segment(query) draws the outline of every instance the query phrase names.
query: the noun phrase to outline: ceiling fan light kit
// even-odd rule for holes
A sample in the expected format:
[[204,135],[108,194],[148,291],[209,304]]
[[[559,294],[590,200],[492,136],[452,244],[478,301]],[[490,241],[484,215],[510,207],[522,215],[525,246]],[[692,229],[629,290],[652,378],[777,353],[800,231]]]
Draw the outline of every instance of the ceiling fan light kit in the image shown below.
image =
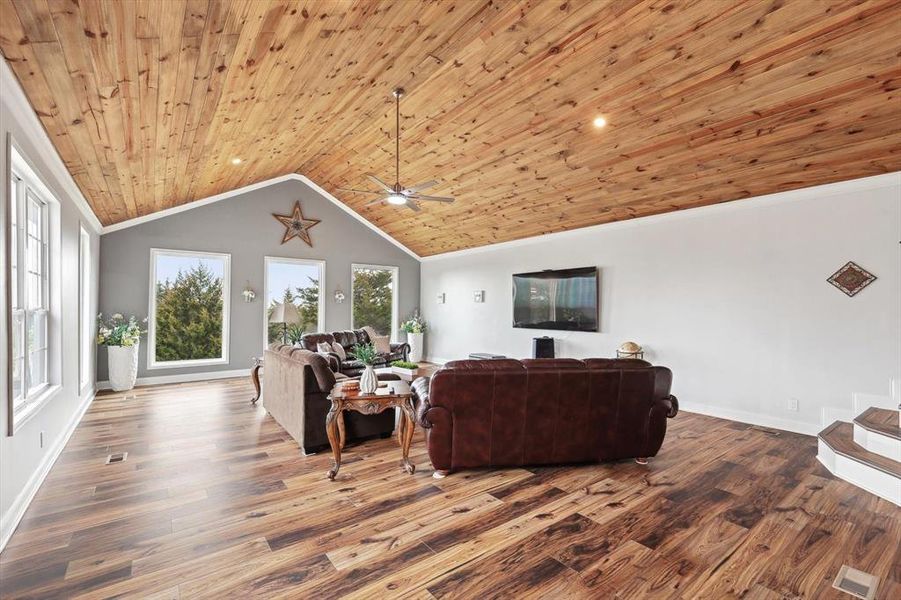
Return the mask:
[[395,182],[393,186],[388,184],[373,174],[367,174],[367,177],[382,190],[374,191],[349,188],[339,188],[340,190],[354,193],[373,194],[381,196],[381,197],[366,204],[365,206],[386,203],[397,206],[404,206],[416,212],[421,210],[417,201],[422,200],[448,203],[455,202],[453,197],[432,196],[418,193],[439,184],[435,179],[405,188],[401,186],[399,169],[400,159],[400,128],[399,101],[406,91],[402,88],[394,88],[393,93],[395,100],[396,131],[395,142]]

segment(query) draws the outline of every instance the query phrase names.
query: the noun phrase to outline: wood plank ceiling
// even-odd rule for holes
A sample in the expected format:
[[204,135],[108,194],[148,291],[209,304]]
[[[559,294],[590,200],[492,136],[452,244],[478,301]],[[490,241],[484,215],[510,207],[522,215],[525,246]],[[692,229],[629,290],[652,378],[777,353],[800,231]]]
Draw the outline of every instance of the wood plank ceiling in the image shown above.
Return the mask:
[[[0,0],[0,46],[74,178],[104,224],[111,224],[291,172],[304,174],[422,256],[901,169],[901,104],[897,90],[901,66],[901,3],[896,0],[794,0],[440,1],[134,0]],[[419,213],[384,205],[366,206],[371,197],[338,192],[339,187],[371,187],[363,175],[370,172],[393,182],[393,88],[399,84],[409,91],[402,103],[402,182],[408,185],[435,178],[442,183],[431,192],[457,196],[455,205],[428,205]],[[590,122],[602,114],[610,125],[596,130]]]

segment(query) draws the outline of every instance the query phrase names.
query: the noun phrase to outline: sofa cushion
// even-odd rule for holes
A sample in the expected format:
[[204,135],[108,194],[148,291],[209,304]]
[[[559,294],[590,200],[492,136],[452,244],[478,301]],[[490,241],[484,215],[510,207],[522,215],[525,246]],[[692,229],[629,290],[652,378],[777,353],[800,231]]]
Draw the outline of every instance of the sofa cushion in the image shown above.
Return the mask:
[[316,346],[316,352],[323,353],[327,354],[333,351],[332,345],[326,342],[319,342]]
[[333,336],[329,333],[310,333],[302,336],[301,343],[306,350],[317,351],[318,344],[323,342],[331,345],[335,340]]
[[332,344],[333,351],[338,355],[342,362],[347,359],[347,354],[344,347],[340,343],[336,342]]
[[390,354],[391,352],[389,337],[387,336],[372,336],[371,339],[377,353],[385,355]]

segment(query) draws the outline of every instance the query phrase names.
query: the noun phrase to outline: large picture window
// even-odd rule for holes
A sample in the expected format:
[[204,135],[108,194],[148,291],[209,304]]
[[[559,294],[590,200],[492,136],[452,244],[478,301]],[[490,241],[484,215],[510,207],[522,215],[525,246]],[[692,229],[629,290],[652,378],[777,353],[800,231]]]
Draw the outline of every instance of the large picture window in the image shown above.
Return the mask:
[[28,164],[11,146],[12,164],[9,192],[9,289],[10,329],[10,422],[12,431],[50,395],[54,387],[51,375],[51,329],[58,320],[51,318],[51,248],[50,239],[51,221],[50,212],[56,201]]
[[[264,262],[266,299],[264,314],[265,323],[264,328],[266,345],[276,341],[296,344],[304,333],[320,332],[325,330],[324,297],[321,291],[324,285],[325,261],[272,257],[265,257]],[[272,318],[276,307],[286,302],[294,305],[297,316],[295,323],[273,322]]]
[[148,363],[149,368],[179,367],[228,363],[228,345],[230,281],[230,254],[151,249],[151,280]]
[[370,326],[381,335],[389,335],[394,341],[398,325],[397,302],[397,290],[398,268],[389,266],[354,264],[352,268],[352,328]]

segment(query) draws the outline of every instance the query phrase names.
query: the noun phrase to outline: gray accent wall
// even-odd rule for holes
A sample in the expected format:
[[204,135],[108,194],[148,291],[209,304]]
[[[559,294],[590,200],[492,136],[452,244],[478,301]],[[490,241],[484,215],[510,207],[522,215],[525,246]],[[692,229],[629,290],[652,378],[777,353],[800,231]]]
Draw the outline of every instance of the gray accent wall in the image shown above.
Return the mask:
[[[184,368],[164,368],[148,370],[146,337],[141,341],[138,378],[183,375],[250,368],[253,357],[261,355],[263,349],[264,261],[265,256],[322,260],[326,261],[325,284],[325,331],[348,329],[351,324],[351,264],[359,263],[399,267],[399,317],[402,321],[419,303],[420,269],[419,261],[369,228],[301,181],[284,181],[200,207],[103,235],[100,244],[100,309],[105,315],[115,313],[149,316],[150,248],[227,253],[231,255],[230,328],[229,364]],[[304,217],[322,220],[310,230],[313,247],[296,238],[280,244],[285,228],[271,215],[291,213],[296,200],[301,201]],[[98,357],[98,381],[108,380],[105,349],[101,348]],[[248,282],[257,294],[255,302],[245,303],[241,293]],[[341,304],[334,302],[334,291],[339,285],[348,298]],[[395,332],[395,338],[403,340],[403,334]]]

